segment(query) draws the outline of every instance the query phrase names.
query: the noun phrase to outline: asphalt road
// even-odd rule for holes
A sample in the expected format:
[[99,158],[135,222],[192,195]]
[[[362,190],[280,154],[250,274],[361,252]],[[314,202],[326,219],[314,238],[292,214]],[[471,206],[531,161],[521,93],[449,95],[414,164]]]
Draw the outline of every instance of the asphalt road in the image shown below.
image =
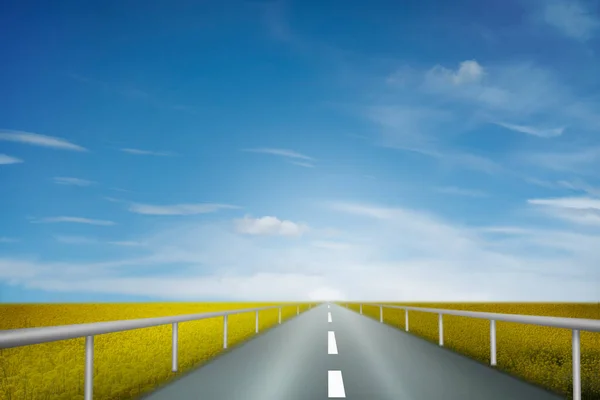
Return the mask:
[[364,400],[555,400],[561,397],[533,386],[429,342],[336,305],[323,304],[261,334],[255,338],[223,354],[205,365],[145,397],[149,400],[320,400],[330,398],[342,398]]

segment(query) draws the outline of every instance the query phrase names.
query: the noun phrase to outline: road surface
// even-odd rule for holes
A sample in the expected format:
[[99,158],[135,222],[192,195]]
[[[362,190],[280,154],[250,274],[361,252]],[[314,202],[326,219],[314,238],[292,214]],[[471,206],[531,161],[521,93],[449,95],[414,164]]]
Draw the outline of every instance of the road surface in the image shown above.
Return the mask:
[[334,304],[322,304],[288,321],[225,353],[196,370],[144,397],[147,400],[319,400],[331,398],[344,398],[356,400],[556,400],[562,397],[521,381],[439,346]]

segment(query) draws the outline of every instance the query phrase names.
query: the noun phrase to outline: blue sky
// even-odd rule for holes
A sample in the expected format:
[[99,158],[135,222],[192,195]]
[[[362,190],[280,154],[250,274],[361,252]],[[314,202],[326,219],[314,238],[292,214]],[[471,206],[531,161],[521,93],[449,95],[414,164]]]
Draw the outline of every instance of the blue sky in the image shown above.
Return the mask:
[[128,1],[38,3],[10,1],[1,16],[0,113],[0,301],[253,300],[341,299],[386,300],[516,300],[598,301],[600,297],[600,63],[600,6],[598,2],[506,0],[492,5],[478,1],[343,1],[270,1],[161,1],[144,4]]

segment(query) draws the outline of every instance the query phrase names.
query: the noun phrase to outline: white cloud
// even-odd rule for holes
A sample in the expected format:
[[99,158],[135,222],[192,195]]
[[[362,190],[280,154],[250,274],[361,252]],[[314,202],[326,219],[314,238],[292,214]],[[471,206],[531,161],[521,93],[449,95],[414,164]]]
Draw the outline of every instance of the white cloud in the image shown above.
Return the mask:
[[131,154],[137,155],[141,155],[162,156],[175,156],[176,154],[172,152],[158,151],[152,151],[139,149],[131,148],[121,148],[120,151]]
[[600,27],[600,19],[580,1],[574,0],[545,0],[542,15],[543,20],[548,24],[559,30],[565,35],[576,40],[585,41],[591,38]]
[[473,197],[487,197],[488,194],[480,190],[455,187],[440,187],[435,189],[437,192],[445,194],[464,196]]
[[144,204],[138,203],[131,203],[128,208],[129,211],[140,214],[149,215],[192,215],[216,212],[222,209],[236,209],[240,207],[231,205],[221,204],[202,203],[194,204],[157,205]]
[[308,227],[304,224],[300,224],[287,220],[280,220],[276,217],[268,216],[257,218],[253,218],[249,216],[246,216],[242,219],[234,220],[236,231],[239,233],[251,235],[270,235],[293,236],[299,236],[308,231]]
[[20,131],[6,130],[0,130],[0,140],[23,143],[36,146],[47,147],[57,149],[76,151],[83,152],[88,150],[83,147],[70,142],[64,139],[39,134]]
[[115,225],[115,222],[106,220],[99,220],[86,218],[66,216],[60,216],[56,217],[48,217],[39,219],[35,219],[30,222],[35,223],[60,223],[64,222],[73,223],[88,224],[93,225],[108,226]]
[[477,61],[474,60],[462,61],[456,71],[448,69],[438,65],[428,72],[429,74],[445,80],[455,85],[459,85],[480,82],[485,74],[484,69]]
[[23,161],[21,159],[3,154],[0,154],[0,165],[6,165],[11,164],[22,163]]
[[64,185],[81,186],[89,186],[95,183],[92,181],[87,180],[78,178],[68,177],[54,177],[53,179],[56,184]]
[[19,240],[15,238],[7,237],[0,237],[0,243],[15,243],[19,242]]
[[256,148],[254,149],[245,149],[242,151],[261,153],[275,155],[290,158],[300,159],[309,161],[313,161],[314,159],[308,156],[291,150],[274,148]]
[[553,128],[538,128],[530,126],[510,124],[506,123],[497,123],[497,125],[504,127],[511,130],[535,136],[546,138],[550,138],[559,136],[563,134],[565,127]]

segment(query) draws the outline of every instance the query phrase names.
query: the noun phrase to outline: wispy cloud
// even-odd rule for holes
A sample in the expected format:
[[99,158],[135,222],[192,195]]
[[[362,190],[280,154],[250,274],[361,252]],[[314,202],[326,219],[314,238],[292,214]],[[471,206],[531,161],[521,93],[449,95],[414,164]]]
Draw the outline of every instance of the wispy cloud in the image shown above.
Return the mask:
[[326,241],[315,241],[311,243],[314,246],[320,248],[332,250],[340,250],[338,251],[345,250],[351,248],[351,244],[342,242]]
[[0,140],[15,142],[37,146],[46,147],[57,149],[75,151],[83,152],[88,151],[86,148],[75,144],[64,139],[40,134],[27,132],[10,130],[0,130]]
[[8,237],[0,237],[0,243],[15,243],[19,242],[19,239]]
[[531,233],[531,230],[525,228],[512,226],[491,226],[487,227],[479,228],[478,231],[484,233],[490,233],[508,235],[516,235],[527,234]]
[[313,168],[316,167],[312,164],[307,162],[302,162],[292,161],[291,164],[292,164],[303,167],[308,168]]
[[588,41],[600,28],[600,20],[588,7],[590,3],[586,4],[577,0],[546,0],[541,15],[544,22],[554,27],[568,37],[581,41]]
[[309,161],[313,161],[313,158],[303,154],[290,150],[286,149],[270,148],[255,148],[253,149],[244,149],[243,151],[251,152],[268,154],[280,156],[289,158],[306,160]]
[[379,139],[376,143],[382,146],[412,152],[436,159],[440,162],[490,174],[495,174],[503,171],[502,167],[494,161],[484,156],[463,151],[448,143],[448,138],[442,136],[440,132],[446,133],[450,127],[456,128],[456,118],[450,111],[421,106],[402,105],[381,105],[367,107],[364,111],[367,118],[380,126]]
[[473,197],[486,197],[489,195],[485,192],[480,190],[455,187],[439,187],[434,189],[440,193],[454,195]]
[[527,134],[540,137],[547,138],[557,137],[563,134],[565,127],[551,128],[539,128],[531,126],[511,124],[498,122],[496,124],[510,130]]
[[170,109],[184,112],[195,115],[196,111],[194,107],[165,100],[164,96],[159,96],[152,94],[145,90],[126,85],[113,84],[77,74],[68,74],[71,78],[77,81],[97,88],[107,92],[113,93],[132,100],[143,102],[158,108]]
[[409,150],[429,150],[434,147],[439,145],[439,141],[435,137],[443,127],[452,121],[453,117],[452,113],[448,111],[427,106],[418,106],[406,104],[396,104],[392,105],[375,105],[367,107],[364,111],[364,115],[369,119],[382,127],[381,144],[390,147],[403,148]]
[[[560,171],[579,172],[584,169],[593,174],[596,160],[600,160],[600,152],[592,146],[570,149],[551,147],[551,141],[544,150],[518,150],[507,155],[489,156],[461,148],[465,141],[458,139],[462,136],[474,134],[491,123],[525,134],[545,138],[559,137],[569,129],[581,138],[600,130],[600,103],[592,98],[579,96],[574,87],[565,85],[554,72],[531,62],[512,62],[496,63],[485,66],[474,60],[461,62],[455,69],[439,65],[427,69],[404,66],[365,97],[378,99],[375,103],[358,107],[359,114],[377,124],[377,144],[434,158],[440,162],[492,174],[505,173],[517,176],[523,174],[510,169],[507,161],[515,160],[528,164]],[[508,121],[518,121],[517,125]]]
[[576,149],[567,149],[551,151],[522,152],[517,154],[516,157],[525,163],[538,166],[550,170],[579,173],[580,174],[589,174],[595,176],[600,164],[600,146],[588,146]]
[[440,96],[476,106],[470,113],[484,110],[491,114],[499,117],[518,116],[523,118],[552,109],[557,109],[563,116],[566,111],[559,109],[570,105],[570,100],[568,90],[558,82],[553,73],[532,63],[520,62],[522,63],[506,63],[487,66],[480,66],[486,79],[469,80],[460,85],[455,84],[451,77],[460,72],[454,71],[438,64],[425,72],[422,81],[416,83],[418,89],[432,95]]
[[186,204],[162,205],[155,205],[136,203],[130,203],[128,209],[130,211],[134,213],[148,215],[190,215],[212,213],[224,209],[235,209],[239,208],[238,206],[223,204],[206,203]]
[[118,246],[129,247],[135,247],[146,246],[146,243],[142,242],[132,241],[111,241],[107,243],[109,244]]
[[564,208],[575,209],[593,209],[600,210],[600,199],[596,199],[587,197],[566,197],[562,198],[542,199],[532,199],[528,200],[528,203],[536,205],[541,205]]
[[306,224],[297,223],[287,220],[281,220],[272,216],[267,216],[259,218],[253,218],[249,216],[244,216],[246,217],[234,221],[236,231],[239,233],[253,235],[269,235],[292,236],[299,236],[307,232],[309,228]]
[[0,165],[4,165],[22,163],[23,161],[21,159],[3,154],[0,154]]
[[138,155],[162,156],[176,156],[177,154],[173,152],[165,151],[155,151],[145,150],[133,148],[121,148],[120,151],[131,154]]
[[59,235],[55,235],[54,238],[57,241],[61,243],[68,244],[91,244],[98,243],[98,240],[95,239],[82,236],[71,236]]
[[54,177],[53,180],[56,184],[63,185],[82,186],[89,186],[95,183],[95,182],[88,180],[78,178],[68,177]]
[[112,221],[106,220],[99,220],[79,217],[65,216],[60,216],[56,217],[49,217],[38,219],[32,219],[31,222],[34,223],[64,223],[62,222],[70,223],[75,223],[84,224],[105,226],[109,226],[116,225],[116,223]]
[[557,182],[555,186],[559,187],[583,192],[587,194],[595,197],[600,198],[600,187],[595,187],[591,185],[580,179],[575,180],[562,180]]
[[529,204],[543,207],[543,210],[550,216],[578,224],[587,225],[595,225],[600,226],[600,199],[596,199],[588,197],[565,197],[563,198],[539,199],[532,199],[528,200]]
[[373,218],[384,220],[389,220],[393,219],[396,215],[398,211],[397,209],[383,207],[356,203],[338,202],[328,203],[329,207],[335,210],[351,214]]
[[55,235],[54,237],[56,241],[66,244],[106,244],[114,246],[131,247],[141,247],[147,244],[143,242],[133,241],[111,241],[101,242],[99,239],[83,236]]
[[[506,228],[490,227],[490,232],[443,219],[433,214],[398,206],[387,207],[351,202],[331,203],[325,211],[330,216],[332,208],[344,213],[344,232],[339,242],[322,243],[303,240],[288,241],[283,245],[274,237],[257,240],[232,232],[231,221],[184,221],[149,235],[143,240],[148,243],[140,257],[116,259],[87,264],[0,258],[0,279],[14,279],[30,288],[65,292],[108,293],[150,296],[167,299],[197,299],[201,297],[227,297],[243,300],[322,298],[375,300],[383,298],[398,301],[596,301],[598,296],[597,248],[600,244],[600,236],[538,229],[511,229],[509,221]],[[158,273],[139,274],[141,265]]]
[[133,193],[133,191],[126,189],[115,187],[111,187],[110,190],[126,193]]

